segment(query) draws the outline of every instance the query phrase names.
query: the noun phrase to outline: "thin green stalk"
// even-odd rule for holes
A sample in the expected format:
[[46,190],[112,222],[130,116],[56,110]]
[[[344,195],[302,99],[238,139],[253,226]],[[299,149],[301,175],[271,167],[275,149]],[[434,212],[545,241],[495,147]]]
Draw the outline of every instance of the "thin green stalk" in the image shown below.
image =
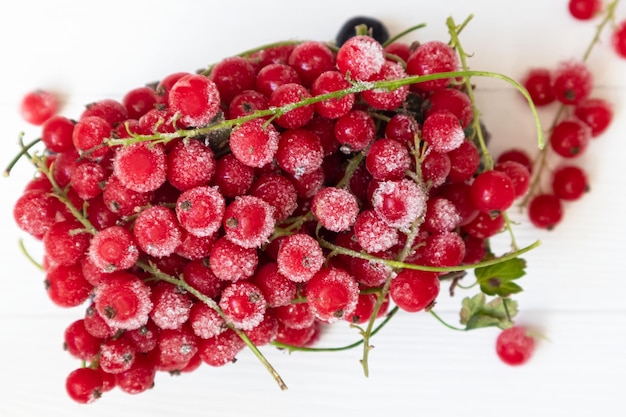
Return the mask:
[[426,27],[426,23],[423,23],[410,27],[394,36],[389,38],[388,40],[383,43],[383,47],[385,47],[397,41],[401,38],[415,31],[423,28]]

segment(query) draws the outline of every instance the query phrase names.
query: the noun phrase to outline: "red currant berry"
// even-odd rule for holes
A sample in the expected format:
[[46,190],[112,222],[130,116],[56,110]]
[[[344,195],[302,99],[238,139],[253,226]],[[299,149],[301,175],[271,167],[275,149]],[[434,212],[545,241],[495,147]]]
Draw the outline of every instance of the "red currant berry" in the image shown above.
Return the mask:
[[355,236],[359,245],[369,253],[373,253],[382,252],[392,247],[398,243],[399,239],[398,230],[390,226],[372,209],[361,211],[357,217],[354,226]]
[[515,188],[511,179],[503,171],[490,170],[482,173],[475,177],[470,189],[470,194],[472,203],[476,209],[487,213],[507,210],[513,203],[515,199]]
[[526,74],[522,82],[523,85],[527,90],[535,106],[545,106],[555,101],[555,97],[552,88],[552,74],[550,70],[546,68],[531,68]]
[[450,171],[447,178],[449,182],[463,182],[470,179],[474,176],[480,165],[480,153],[476,145],[470,140],[465,139],[459,147],[448,152],[448,156],[450,160]]
[[279,134],[273,124],[266,124],[264,120],[260,119],[255,119],[250,121],[245,122],[233,130],[230,136],[229,145],[234,156],[243,164],[250,167],[262,167],[272,162],[278,149],[279,139]]
[[218,314],[216,310],[210,307],[206,304],[202,302],[196,302],[191,308],[189,314],[189,323],[194,334],[203,339],[207,339],[216,336],[224,331],[228,328],[223,318]]
[[168,107],[174,112],[179,114],[178,122],[184,127],[197,127],[206,125],[217,115],[220,105],[220,94],[215,83],[205,76],[198,74],[189,74],[181,77],[174,83],[168,93]]
[[86,368],[79,368],[73,371],[67,376],[65,384],[66,391],[71,399],[80,404],[87,404],[92,403],[96,400],[101,397],[103,382],[102,377],[97,369],[90,368],[84,367]]
[[[404,85],[392,90],[382,89],[371,89],[363,91],[361,95],[364,101],[374,109],[391,111],[401,106],[405,101],[409,93],[409,85]],[[407,75],[402,65],[393,61],[385,61],[380,71],[369,78],[368,82],[390,81],[404,79]]]
[[595,17],[602,9],[602,0],[568,0],[568,9],[570,13],[575,19],[582,20],[589,20]]
[[413,116],[401,113],[395,113],[387,123],[385,127],[385,137],[387,138],[396,140],[402,143],[413,145],[415,144],[415,139],[420,127],[418,123]]
[[356,307],[358,301],[359,289],[358,285],[354,278],[345,270],[334,267],[323,269],[314,275],[307,283],[305,293],[310,307],[318,319],[326,322],[331,323],[344,319],[352,313]]
[[152,197],[152,193],[142,193],[134,191],[124,186],[116,176],[110,176],[104,187],[102,195],[103,203],[110,212],[115,214],[119,217],[135,214],[142,207],[148,204]]
[[[269,107],[280,107],[292,105],[312,96],[309,90],[301,84],[291,83],[280,85],[276,88],[270,97],[269,102]],[[296,129],[305,126],[312,118],[314,114],[314,105],[306,105],[291,109],[278,117],[273,121],[279,126],[288,129]]]
[[[454,71],[458,69],[458,58],[454,49],[446,43],[439,41],[429,41],[421,44],[412,52],[407,61],[407,73],[411,75],[426,75]],[[415,88],[422,91],[434,91],[445,88],[450,82],[450,78],[436,79],[415,84]]]
[[211,69],[209,78],[216,86],[219,92],[219,96],[223,102],[228,105],[232,99],[245,90],[251,90],[255,88],[256,74],[254,67],[246,58],[236,56],[226,58],[215,64]]
[[324,43],[313,41],[306,41],[294,46],[288,58],[288,65],[295,69],[305,87],[310,87],[314,81],[321,73],[335,69],[335,56],[331,50]]
[[59,153],[68,151],[73,149],[74,145],[72,137],[75,122],[63,116],[55,115],[45,121],[42,126],[41,140],[50,151]]
[[168,282],[160,281],[151,290],[150,298],[152,303],[152,308],[149,314],[150,319],[161,329],[180,329],[188,319],[193,302],[189,293]]
[[326,187],[317,192],[314,196],[312,202],[312,212],[323,227],[334,232],[339,232],[347,230],[353,225],[359,212],[359,206],[355,196],[346,190],[333,187]]
[[565,158],[574,158],[584,153],[588,146],[591,136],[591,128],[580,121],[575,119],[570,119],[559,122],[552,131],[549,139],[552,149],[559,155]]
[[39,126],[43,124],[57,113],[59,105],[57,97],[51,92],[43,90],[36,90],[26,94],[22,99],[20,105],[20,113],[23,119],[29,123]]
[[463,226],[462,230],[470,236],[480,239],[486,239],[502,231],[505,225],[505,219],[502,213],[498,213],[497,215],[493,216],[488,213],[480,212],[471,222]]
[[271,205],[262,199],[251,195],[239,196],[226,207],[223,218],[223,226],[225,233],[225,237],[232,242],[244,248],[256,248],[267,242],[275,226],[274,209]]
[[555,97],[559,102],[568,105],[576,105],[589,96],[593,85],[593,77],[591,72],[585,63],[579,61],[571,60],[561,62],[554,72],[552,90]]
[[449,155],[446,153],[442,153],[431,150],[426,156],[422,162],[421,168],[423,179],[429,188],[439,187],[445,182],[451,170],[451,161]]
[[457,148],[465,141],[465,134],[459,120],[454,114],[447,111],[438,112],[430,114],[424,121],[422,128],[422,137],[429,145],[431,150],[442,153],[448,152]]
[[140,212],[135,221],[133,229],[133,234],[139,248],[146,253],[155,257],[163,257],[172,254],[181,242],[181,233],[179,224],[176,215],[174,211],[164,206],[153,206]]
[[413,181],[408,179],[404,179],[399,181],[383,181],[378,183],[372,194],[371,203],[373,208],[376,213],[384,223],[393,228],[403,229],[408,230],[411,226],[426,210],[426,203],[427,197],[423,190]]
[[245,280],[241,280],[232,283],[223,289],[220,299],[219,305],[225,315],[235,327],[244,330],[250,330],[258,325],[264,318],[266,307],[266,302],[259,288],[250,282]]
[[613,118],[613,111],[611,103],[604,99],[600,98],[589,98],[580,102],[574,109],[574,115],[590,127],[592,137],[597,137],[607,129]]
[[516,148],[512,148],[501,153],[497,158],[496,163],[499,163],[507,161],[514,161],[519,163],[523,165],[527,169],[529,173],[532,173],[533,165],[530,157],[525,150]]
[[561,201],[555,194],[539,194],[531,199],[528,209],[528,214],[531,221],[535,226],[539,228],[551,230],[562,220],[563,214],[563,209]]
[[80,117],[81,120],[87,117],[91,117],[95,116],[103,119],[112,127],[128,119],[128,115],[125,106],[120,102],[114,99],[102,99],[95,102],[88,104]]
[[306,234],[297,233],[287,237],[281,241],[277,256],[278,269],[280,273],[289,279],[295,282],[306,282],[316,273],[320,270],[325,260],[325,258],[319,243],[312,237]]
[[232,198],[236,196],[245,194],[253,184],[255,175],[254,168],[242,163],[234,154],[230,153],[223,156],[216,161],[215,174],[213,179],[214,183],[219,189],[220,193],[225,197]]
[[58,222],[52,225],[43,237],[43,244],[47,259],[57,265],[71,265],[76,263],[83,257],[89,246],[91,235],[85,231],[83,226],[76,219],[71,219]]
[[558,167],[553,173],[552,182],[552,188],[555,195],[561,199],[567,201],[572,201],[580,199],[589,189],[589,187],[586,173],[582,168],[572,165]]
[[294,184],[290,179],[280,174],[269,173],[259,176],[254,182],[250,188],[249,195],[260,198],[270,204],[274,209],[274,216],[277,223],[285,220],[294,213],[298,206],[298,193]]
[[238,245],[223,237],[217,240],[211,249],[209,257],[210,267],[215,276],[224,281],[235,281],[252,276],[256,270],[259,260],[256,248],[245,248]]
[[122,392],[134,395],[144,392],[153,387],[156,374],[156,367],[151,357],[146,354],[138,354],[132,366],[126,371],[115,374],[115,384]]
[[269,97],[278,86],[290,83],[301,83],[300,77],[295,69],[289,65],[278,63],[273,63],[262,67],[257,73],[255,83],[255,90],[268,97]]
[[434,196],[434,197],[429,198],[426,204],[426,211],[423,226],[424,230],[432,233],[436,233],[454,230],[458,225],[461,219],[459,212],[455,205],[448,199],[441,197]]
[[18,227],[22,230],[37,238],[41,239],[49,229],[57,220],[56,215],[63,208],[61,202],[55,197],[47,192],[38,190],[31,190],[23,193],[16,201],[13,208],[13,217]]
[[186,325],[178,329],[163,329],[158,334],[157,346],[153,352],[157,352],[153,357],[157,371],[163,371],[176,373],[181,371],[188,366],[190,362],[198,352],[198,347],[197,343],[198,339],[189,326]]
[[150,110],[154,109],[159,100],[159,98],[155,90],[150,87],[145,86],[135,88],[127,92],[122,99],[122,103],[125,107],[129,118],[134,119],[138,119]]
[[106,181],[108,174],[103,166],[100,164],[92,162],[85,162],[76,167],[71,174],[70,181],[72,187],[79,197],[84,200],[90,200],[100,195]]
[[495,163],[494,170],[503,172],[510,178],[514,186],[516,199],[517,198],[525,195],[529,188],[530,184],[530,174],[527,168],[522,164],[512,160]]
[[404,178],[406,172],[411,166],[412,161],[407,147],[400,142],[392,139],[386,139],[382,138],[373,142],[367,154],[365,163],[368,170],[374,179],[382,181],[389,180],[399,180]]
[[280,273],[277,262],[267,262],[259,266],[253,277],[252,281],[261,291],[269,307],[276,307],[289,305],[296,296],[297,286],[296,282],[288,278]]
[[535,339],[528,334],[528,330],[522,326],[513,326],[500,332],[496,340],[496,352],[499,358],[506,364],[514,366],[525,364],[532,356],[535,350]]
[[310,327],[315,322],[316,318],[315,313],[307,302],[300,302],[274,308],[272,311],[277,320],[282,324],[293,329],[302,329]]
[[381,44],[372,37],[362,35],[360,36],[354,36],[350,38],[342,45],[337,53],[337,67],[341,73],[350,78],[356,80],[367,80],[381,70],[385,62],[384,52]]
[[136,351],[132,342],[125,338],[112,338],[104,341],[100,346],[99,365],[105,372],[112,374],[120,373],[129,369],[132,365],[134,363]]
[[440,281],[437,273],[426,271],[404,269],[398,273],[391,282],[389,293],[392,301],[401,309],[408,312],[417,312],[423,310],[433,304],[439,294],[440,288]]
[[349,153],[359,151],[364,149],[375,139],[376,131],[376,126],[372,117],[364,111],[353,109],[345,115],[337,119],[334,127],[334,131],[337,141],[339,142],[341,151],[345,153]]
[[303,129],[291,129],[282,132],[280,135],[278,149],[275,156],[279,167],[296,178],[313,172],[321,167],[324,156],[324,152],[319,139],[313,132]]
[[218,367],[223,366],[234,361],[237,355],[246,345],[233,329],[228,329],[218,335],[207,339],[200,339],[198,342],[199,354],[203,362],[213,367]]
[[73,357],[86,361],[90,361],[94,359],[99,352],[102,339],[92,335],[86,330],[84,317],[72,322],[64,331],[64,349]]
[[205,256],[204,258],[191,260],[192,261],[186,263],[183,268],[183,275],[186,283],[187,283],[192,287],[199,291],[207,297],[217,299],[223,286],[223,281],[216,277],[210,268],[209,261]]
[[626,58],[626,20],[621,20],[623,21],[619,22],[611,36],[611,43],[614,50],[621,58]]
[[249,115],[257,111],[267,109],[269,101],[268,97],[261,93],[255,90],[244,90],[232,99],[227,110],[228,119],[235,119]]
[[129,330],[136,329],[145,325],[148,321],[150,312],[152,308],[152,302],[150,298],[151,289],[140,278],[133,274],[121,271],[117,271],[109,275],[108,279],[95,288],[94,306],[99,315],[103,318],[106,323],[113,328]]
[[[338,99],[329,99],[317,102],[314,105],[317,114],[330,119],[335,119],[344,115],[353,108],[355,100],[355,94],[348,94]],[[311,87],[311,92],[313,96],[318,96],[334,92],[340,90],[348,88],[350,84],[340,72],[336,71],[326,71],[319,76],[314,82]]]
[[163,146],[156,144],[150,144],[146,142],[141,142],[126,146],[118,147],[113,158],[113,172],[124,186],[134,191],[141,192],[148,192],[153,191],[160,187],[166,180],[166,156]]
[[468,95],[457,89],[453,88],[448,88],[435,91],[429,96],[427,109],[424,115],[427,117],[432,114],[442,111],[446,111],[455,115],[459,120],[463,129],[467,128],[474,117],[472,104]]
[[88,251],[88,255],[91,262],[102,271],[111,272],[131,268],[135,263],[139,256],[139,251],[133,237],[132,233],[128,230],[120,226],[112,226],[102,230],[95,236],[91,240]]
[[167,181],[178,190],[184,191],[194,187],[208,185],[214,176],[216,163],[214,154],[211,148],[198,140],[193,140],[189,141],[179,141],[170,149],[167,155]]
[[104,143],[106,139],[110,138],[112,132],[111,125],[103,118],[96,116],[88,116],[80,119],[74,127],[72,134],[72,138],[75,149],[85,158],[92,161],[98,161],[108,153],[109,149]]

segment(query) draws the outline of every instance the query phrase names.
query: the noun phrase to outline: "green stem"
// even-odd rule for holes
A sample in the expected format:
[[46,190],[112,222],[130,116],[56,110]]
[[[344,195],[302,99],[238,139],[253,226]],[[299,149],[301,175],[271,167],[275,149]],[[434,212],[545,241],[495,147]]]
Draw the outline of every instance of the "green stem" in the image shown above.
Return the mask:
[[135,264],[140,268],[149,273],[154,277],[158,279],[175,285],[183,289],[197,298],[219,314],[230,329],[236,332],[236,333],[257,358],[269,372],[282,390],[286,390],[287,386],[280,375],[257,347],[250,339],[246,333],[239,329],[235,328],[216,302],[185,282],[183,278],[176,278],[164,273],[153,265],[140,260]]
[[385,47],[397,41],[401,38],[415,31],[423,28],[426,27],[426,23],[423,23],[410,27],[394,36],[389,38],[386,42],[384,42],[382,46]]
[[449,272],[473,269],[497,264],[517,257],[539,246],[541,242],[537,241],[527,246],[500,256],[479,262],[474,264],[462,265],[451,267],[436,267],[421,265],[406,263],[398,261],[379,258],[363,252],[359,252],[340,246],[331,243],[325,240],[320,238],[319,242],[322,247],[334,251],[335,253],[381,263],[386,265],[394,269],[408,269],[438,272]]
[[614,20],[615,16],[615,12],[616,8],[620,1],[621,0],[614,0],[607,6],[605,15],[603,19],[598,26],[594,36],[585,51],[582,58],[583,62],[587,61],[590,55],[596,44],[597,44],[604,29],[608,23]]
[[18,244],[20,248],[21,251],[28,260],[36,267],[40,270],[43,271],[44,269],[43,265],[36,261],[30,254],[25,247],[23,239],[19,239]]
[[356,81],[348,88],[304,99],[298,102],[279,107],[274,107],[256,111],[248,115],[235,119],[225,120],[208,125],[204,127],[186,130],[182,129],[172,133],[157,133],[150,135],[135,135],[127,139],[107,139],[106,144],[110,146],[125,145],[147,141],[156,141],[165,143],[178,138],[190,138],[205,135],[216,130],[237,126],[248,121],[267,116],[278,116],[298,108],[308,106],[322,101],[341,98],[350,94],[355,94],[374,89],[378,89],[391,91],[404,86],[432,80],[461,77],[485,77],[498,79],[508,83],[521,92],[528,103],[535,120],[537,134],[538,146],[543,149],[544,143],[543,133],[537,111],[527,90],[518,82],[510,77],[500,73],[487,71],[466,70],[439,73],[420,76],[411,76],[395,80],[386,80],[374,82],[368,82]]
[[[487,147],[480,121],[480,112],[477,106],[470,76],[464,76],[463,78],[467,94],[472,104],[472,109],[473,115],[472,126],[474,131],[477,136],[479,144],[484,160],[484,164],[485,170],[489,170],[493,168],[493,159]],[[468,70],[467,57],[468,56],[461,44],[459,38],[459,29],[451,16],[446,21],[452,41],[452,46],[457,50],[461,64],[462,69],[466,71]],[[461,27],[464,27],[473,17],[471,14],[465,21]]]
[[430,311],[429,309],[429,313],[442,324],[446,327],[453,330],[460,331],[466,331],[466,329],[464,328],[460,328],[452,325],[448,323],[444,320],[436,313],[431,309]]
[[24,134],[20,133],[19,137],[20,151],[8,164],[4,171],[4,176],[7,177],[9,176],[12,169],[16,164],[18,160],[25,156],[29,156],[28,153],[29,150],[38,143],[41,142],[41,138],[36,139],[25,145],[23,143],[23,138]]

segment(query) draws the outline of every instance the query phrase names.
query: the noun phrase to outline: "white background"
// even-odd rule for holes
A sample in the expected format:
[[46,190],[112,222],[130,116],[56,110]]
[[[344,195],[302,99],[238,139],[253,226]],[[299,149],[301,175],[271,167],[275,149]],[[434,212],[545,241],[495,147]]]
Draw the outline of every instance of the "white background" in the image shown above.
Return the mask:
[[[371,376],[365,379],[359,366],[360,350],[328,354],[301,353],[287,354],[270,347],[262,349],[290,387],[282,393],[252,355],[244,350],[237,363],[217,369],[204,367],[191,374],[175,377],[159,374],[154,389],[133,397],[115,390],[89,406],[79,406],[68,399],[63,388],[66,374],[80,364],[61,349],[64,327],[83,314],[83,307],[63,310],[51,304],[43,289],[43,275],[20,254],[18,239],[27,237],[13,225],[12,206],[33,171],[26,162],[19,163],[11,177],[0,180],[1,259],[2,283],[0,290],[0,417],[35,416],[251,416],[381,415],[385,413],[438,416],[621,415],[626,367],[624,252],[626,248],[623,189],[626,122],[626,63],[610,51],[605,33],[589,61],[597,83],[593,94],[613,101],[616,117],[609,131],[594,142],[578,162],[588,170],[592,191],[580,201],[566,205],[565,221],[550,233],[530,228],[524,215],[512,214],[522,223],[514,229],[521,245],[540,239],[543,245],[527,255],[528,273],[520,282],[526,291],[517,297],[521,311],[517,320],[546,335],[529,364],[514,369],[499,362],[493,350],[497,329],[456,332],[443,327],[427,314],[399,314],[373,341],[376,347],[370,357]],[[39,131],[21,121],[16,109],[21,96],[33,88],[46,88],[62,96],[62,114],[77,118],[85,104],[106,97],[120,99],[126,91],[177,71],[192,71],[225,57],[265,43],[289,39],[332,40],[341,24],[355,14],[377,16],[394,32],[424,21],[429,26],[408,39],[448,40],[444,19],[451,15],[459,22],[473,13],[475,18],[460,36],[467,51],[473,53],[471,68],[500,72],[519,79],[531,66],[552,66],[561,60],[582,56],[599,20],[589,23],[576,22],[567,14],[566,0],[326,1],[127,1],[111,0],[104,2],[21,0],[0,13],[0,129],[0,164],[5,165],[17,151],[18,132],[25,131],[27,140],[37,137]],[[528,108],[506,83],[476,79],[479,104],[493,137],[493,154],[513,145],[533,150],[536,141]],[[459,292],[451,299],[443,290],[436,312],[456,325],[462,297],[475,292]],[[328,347],[357,339],[356,332],[341,324],[319,342]],[[555,106],[540,110],[545,126],[549,125]],[[38,242],[24,240],[33,254],[41,253]],[[625,3],[616,10],[619,17],[626,18]]]

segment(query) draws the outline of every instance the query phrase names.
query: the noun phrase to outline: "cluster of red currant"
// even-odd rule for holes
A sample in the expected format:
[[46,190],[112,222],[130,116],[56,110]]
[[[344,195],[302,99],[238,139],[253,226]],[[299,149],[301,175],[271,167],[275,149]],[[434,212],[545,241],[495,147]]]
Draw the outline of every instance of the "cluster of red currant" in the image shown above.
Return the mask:
[[[613,1],[604,10],[601,0],[570,0],[569,11],[572,17],[584,22],[595,18],[604,11],[603,19],[598,28],[597,33],[581,59],[573,59],[560,62],[555,68],[537,67],[529,69],[522,82],[537,107],[547,107],[554,103],[559,103],[553,122],[549,129],[548,146],[539,152],[534,160],[523,150],[516,148],[507,150],[498,156],[498,164],[522,164],[525,168],[524,179],[527,186],[523,205],[527,207],[529,219],[536,227],[550,230],[562,221],[565,204],[578,200],[589,190],[589,178],[584,168],[572,162],[586,152],[590,143],[604,133],[612,121],[613,115],[612,103],[603,98],[593,96],[593,75],[586,62],[606,25],[613,22],[618,1]],[[618,56],[626,58],[626,19],[613,28],[611,36],[611,46]],[[558,160],[555,167],[548,167],[552,162],[549,157],[548,151]]]
[[[487,135],[477,116],[467,67],[454,22],[449,20],[452,42],[432,41],[408,44],[395,39],[379,42],[362,27],[340,45],[314,41],[282,42],[225,59],[199,73],[172,73],[153,85],[132,89],[121,100],[105,99],[88,105],[77,121],[60,115],[35,117],[30,120],[41,125],[42,153],[32,151],[39,140],[23,146],[21,154],[35,164],[38,174],[27,186],[13,208],[17,226],[43,243],[46,290],[51,300],[62,308],[87,305],[82,316],[68,326],[64,336],[66,351],[87,364],[67,376],[67,391],[74,400],[87,404],[114,387],[135,394],[153,387],[156,372],[189,372],[204,364],[222,367],[248,345],[282,385],[282,381],[257,348],[270,343],[288,349],[311,347],[325,325],[341,322],[362,326],[365,365],[376,320],[387,321],[398,308],[407,312],[430,311],[440,293],[440,281],[467,269],[483,268],[479,280],[483,292],[461,319],[470,328],[492,325],[511,327],[515,308],[508,295],[522,290],[516,283],[488,275],[490,265],[512,261],[511,280],[523,275],[517,248],[499,258],[489,251],[489,238],[509,226],[505,212],[528,189],[528,169],[519,163],[492,164],[486,145]],[[498,296],[489,303],[489,316],[480,316],[485,294]]]

